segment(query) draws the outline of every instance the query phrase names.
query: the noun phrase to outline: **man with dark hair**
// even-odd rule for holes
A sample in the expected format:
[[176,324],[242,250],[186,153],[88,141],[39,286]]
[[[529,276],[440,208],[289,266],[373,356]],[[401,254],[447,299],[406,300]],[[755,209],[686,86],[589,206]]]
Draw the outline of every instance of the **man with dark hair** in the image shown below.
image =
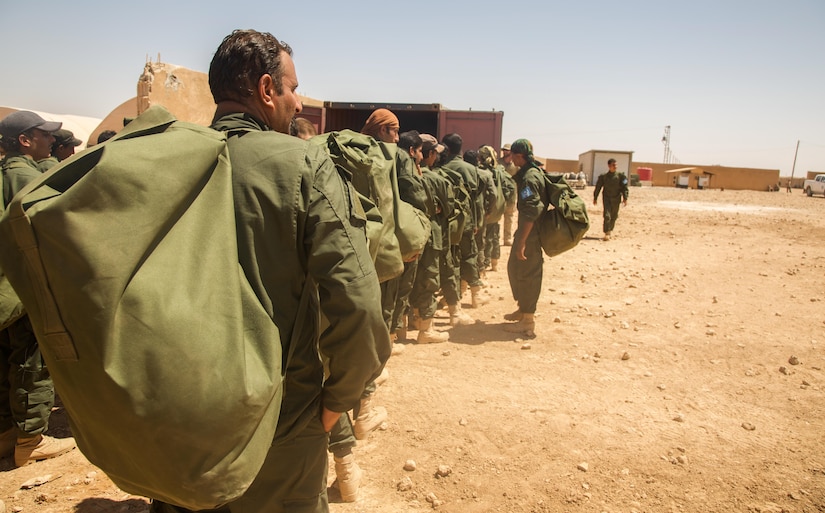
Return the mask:
[[486,186],[480,182],[477,168],[463,160],[461,150],[463,141],[460,135],[456,133],[444,135],[442,142],[447,149],[449,161],[443,167],[462,181],[470,195],[471,205],[470,217],[465,221],[465,230],[459,245],[460,255],[460,278],[467,283],[471,291],[472,299],[472,306],[475,308],[489,302],[489,297],[484,294],[481,289],[482,285],[478,267],[478,249],[475,238],[478,231],[484,229],[484,197]]
[[299,117],[294,117],[290,127],[289,134],[305,140],[309,139],[317,135],[317,131],[313,123],[307,119]]
[[594,190],[594,200],[593,204],[597,205],[599,193],[603,190],[602,198],[603,204],[603,221],[604,241],[609,241],[619,213],[619,204],[621,203],[626,206],[629,193],[628,186],[628,180],[624,173],[617,173],[616,168],[616,160],[612,158],[608,160],[608,172],[599,176]]
[[45,159],[38,161],[38,167],[43,173],[55,165],[69,157],[75,153],[75,148],[83,143],[82,141],[75,137],[73,132],[61,128],[52,134],[55,140],[51,148],[51,155]]
[[[0,457],[4,457],[13,452],[16,466],[22,466],[35,461],[55,457],[76,447],[74,438],[57,439],[45,435],[55,396],[52,379],[41,355],[38,343],[27,315],[23,315],[0,333]],[[36,162],[47,158],[55,141],[53,133],[62,127],[60,122],[47,122],[33,111],[17,111],[0,121],[0,141],[5,157],[1,160],[3,207],[7,207],[13,196],[41,174]]]
[[[226,133],[232,169],[240,265],[262,305],[279,328],[282,342],[296,345],[283,348],[283,355],[293,355],[287,365],[282,404],[276,433],[262,470],[244,495],[218,510],[224,512],[328,512],[326,487],[328,432],[348,410],[357,404],[367,382],[374,380],[390,352],[389,337],[381,315],[378,282],[367,246],[363,213],[357,213],[348,184],[321,147],[287,135],[292,118],[302,110],[301,101],[296,92],[298,82],[290,47],[269,34],[239,29],[225,38],[214,55],[209,72],[209,81],[217,107],[212,127]],[[154,500],[151,512],[181,511],[177,507]],[[309,305],[302,308],[301,297],[308,286]],[[322,312],[329,325],[321,334],[319,328]],[[322,357],[329,363],[326,380]]]
[[98,136],[96,143],[100,144],[108,140],[113,137],[117,134],[114,130],[103,130]]
[[519,139],[510,146],[513,163],[520,168],[515,176],[518,214],[518,225],[508,263],[508,273],[512,294],[518,305],[518,310],[504,316],[506,320],[519,321],[504,327],[506,331],[523,334],[531,337],[535,337],[535,327],[534,316],[541,290],[543,269],[543,255],[538,230],[534,225],[547,207],[549,200],[546,193],[544,172],[540,168],[534,158],[532,144],[526,139]]

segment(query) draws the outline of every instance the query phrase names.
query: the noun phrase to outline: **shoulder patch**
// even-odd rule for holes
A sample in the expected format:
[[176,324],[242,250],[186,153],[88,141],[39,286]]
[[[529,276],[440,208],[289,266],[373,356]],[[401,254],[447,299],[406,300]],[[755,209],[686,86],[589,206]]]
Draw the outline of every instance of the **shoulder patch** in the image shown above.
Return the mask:
[[521,199],[525,199],[530,198],[533,194],[533,193],[532,189],[528,186],[526,187],[525,187],[520,191],[519,195]]

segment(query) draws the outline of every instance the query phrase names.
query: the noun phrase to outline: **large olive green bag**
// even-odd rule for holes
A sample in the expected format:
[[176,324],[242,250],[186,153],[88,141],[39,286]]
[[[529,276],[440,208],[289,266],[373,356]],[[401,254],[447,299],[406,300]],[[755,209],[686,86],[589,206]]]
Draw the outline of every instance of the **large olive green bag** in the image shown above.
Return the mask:
[[369,136],[348,129],[319,135],[312,138],[310,142],[324,147],[334,164],[347,172],[357,193],[366,198],[377,207],[381,220],[374,219],[366,208],[368,217],[367,230],[371,254],[379,281],[384,282],[400,275],[404,269],[395,222],[393,177],[396,146],[382,143]]
[[575,247],[585,235],[589,228],[589,219],[584,200],[575,193],[561,175],[552,175],[542,172],[545,179],[545,189],[550,206],[540,217],[538,223],[539,236],[542,248],[549,257],[555,256]]
[[223,133],[175,120],[165,109],[153,107],[104,144],[95,146],[54,167],[18,193],[0,221],[0,262],[27,310],[57,390],[70,417],[72,431],[83,454],[124,490],[195,510],[214,508],[240,496],[256,476],[273,441],[282,395],[282,357],[279,331],[261,306],[238,263],[230,164]]

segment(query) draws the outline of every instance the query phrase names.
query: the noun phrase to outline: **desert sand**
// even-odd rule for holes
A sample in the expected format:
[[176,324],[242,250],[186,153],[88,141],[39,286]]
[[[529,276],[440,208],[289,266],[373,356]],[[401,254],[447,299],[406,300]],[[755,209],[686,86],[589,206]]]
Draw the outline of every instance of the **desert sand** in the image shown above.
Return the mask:
[[[535,339],[520,338],[503,330],[503,314],[514,310],[506,274],[507,247],[498,270],[485,276],[493,302],[469,313],[479,320],[475,326],[450,328],[446,317],[436,318],[436,328],[450,332],[450,342],[428,345],[404,344],[406,350],[388,361],[389,379],[379,390],[377,402],[389,410],[389,421],[354,450],[366,475],[358,502],[342,503],[334,487],[329,492],[333,513],[442,511],[447,512],[824,512],[825,502],[825,198],[773,192],[632,188],[629,205],[621,210],[612,241],[601,241],[601,205],[592,208],[592,187],[580,192],[590,205],[591,231],[575,249],[546,261]],[[15,469],[11,458],[0,460],[0,497],[8,512],[146,512],[148,501],[119,490],[77,450],[55,459]],[[52,434],[67,437],[66,413],[58,408],[53,415]],[[24,483],[38,477],[45,483],[24,489]],[[404,470],[409,459],[415,462],[415,470]]]

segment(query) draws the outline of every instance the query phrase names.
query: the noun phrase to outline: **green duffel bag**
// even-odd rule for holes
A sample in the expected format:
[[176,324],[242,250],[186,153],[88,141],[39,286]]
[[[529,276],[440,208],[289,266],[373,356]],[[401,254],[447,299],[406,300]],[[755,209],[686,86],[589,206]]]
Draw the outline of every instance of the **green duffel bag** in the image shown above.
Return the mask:
[[397,170],[393,167],[391,176],[394,198],[395,232],[402,258],[405,262],[413,259],[422,252],[430,237],[431,231],[431,222],[425,213],[400,198]]
[[403,261],[408,261],[421,253],[429,240],[432,228],[431,222],[423,212],[402,200],[398,200],[396,207],[397,212],[396,217],[396,235],[399,243],[399,247]]
[[195,510],[216,508],[242,495],[257,475],[273,441],[283,393],[282,355],[279,331],[254,294],[238,262],[231,169],[223,133],[176,120],[161,107],[152,107],[104,144],[94,146],[52,168],[17,194],[0,221],[0,262],[26,308],[56,388],[69,415],[72,432],[82,453],[122,490]]
[[551,175],[544,173],[546,190],[549,202],[552,207],[541,215],[538,224],[540,242],[545,253],[550,257],[555,256],[575,247],[589,229],[589,219],[584,200],[575,193],[561,175]]
[[367,230],[370,248],[379,282],[383,282],[401,275],[404,269],[398,240],[396,236],[392,176],[395,159],[395,145],[386,145],[369,136],[348,129],[314,136],[310,142],[324,147],[335,165],[347,172],[356,191],[376,207],[381,219],[380,223],[376,218],[374,208],[372,212],[365,207],[368,217]]

